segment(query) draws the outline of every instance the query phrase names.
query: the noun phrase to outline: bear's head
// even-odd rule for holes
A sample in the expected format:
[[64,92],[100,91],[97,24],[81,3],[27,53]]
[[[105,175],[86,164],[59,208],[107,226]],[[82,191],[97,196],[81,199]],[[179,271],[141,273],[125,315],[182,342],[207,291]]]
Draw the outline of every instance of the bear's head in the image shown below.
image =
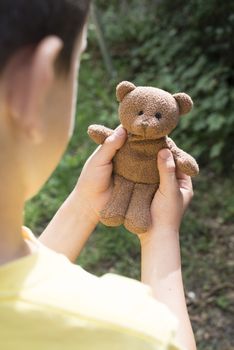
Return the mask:
[[116,89],[116,95],[119,102],[119,117],[122,125],[129,133],[142,139],[158,139],[169,134],[174,129],[178,123],[180,116],[187,113],[192,109],[193,103],[191,98],[186,93],[178,93],[173,95],[163,90],[152,87],[137,87],[129,81],[124,81],[119,83]]

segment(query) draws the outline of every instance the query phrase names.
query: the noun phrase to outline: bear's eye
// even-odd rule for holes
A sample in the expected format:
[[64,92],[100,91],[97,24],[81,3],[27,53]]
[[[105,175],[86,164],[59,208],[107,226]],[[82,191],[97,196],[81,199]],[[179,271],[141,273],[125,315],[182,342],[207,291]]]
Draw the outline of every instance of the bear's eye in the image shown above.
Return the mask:
[[141,110],[141,112],[140,110],[138,114],[139,116],[144,114],[145,113]]
[[162,118],[162,114],[160,112],[156,112],[158,113],[155,113],[155,116],[158,120]]

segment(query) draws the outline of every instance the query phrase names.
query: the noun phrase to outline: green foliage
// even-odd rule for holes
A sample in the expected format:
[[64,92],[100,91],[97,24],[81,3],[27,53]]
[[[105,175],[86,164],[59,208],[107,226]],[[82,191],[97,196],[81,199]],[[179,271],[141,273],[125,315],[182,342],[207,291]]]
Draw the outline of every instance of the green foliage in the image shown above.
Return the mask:
[[[183,6],[190,6],[190,13],[198,16],[194,8],[192,12],[191,4],[196,7],[192,1],[180,4],[180,11],[178,10],[179,2],[173,2],[173,6],[169,12],[168,1],[159,2],[157,6],[151,1],[132,1],[111,1],[107,7],[105,1],[100,2],[103,26],[113,54],[114,62],[119,73],[118,81],[122,79],[130,79],[139,84],[150,84],[159,86],[173,92],[184,90],[191,94],[195,102],[194,111],[182,119],[180,126],[174,133],[173,137],[177,139],[177,143],[203,161],[215,163],[217,168],[231,168],[233,152],[232,139],[234,120],[232,109],[234,93],[231,87],[232,76],[228,63],[230,58],[226,52],[219,64],[215,64],[215,58],[208,58],[207,53],[194,43],[203,32],[190,29],[178,34],[177,24],[181,26],[182,21],[175,18],[182,13]],[[76,182],[84,163],[96,146],[88,138],[86,131],[89,124],[102,123],[112,128],[118,124],[117,107],[115,92],[116,81],[110,81],[99,54],[93,25],[89,31],[91,39],[88,51],[84,54],[81,66],[77,124],[69,148],[55,173],[48,182],[38,196],[28,203],[25,214],[25,221],[36,233],[40,233],[72,189]],[[118,235],[101,225],[97,230],[96,238],[92,240],[81,257],[82,264],[97,273],[103,273],[106,265],[115,270],[133,277],[137,276],[136,267],[139,262],[139,247],[128,238],[134,247],[132,252],[128,245],[126,250],[122,251],[122,232]],[[200,200],[194,202],[194,214],[188,218],[184,231],[189,231],[191,237],[206,234],[205,217],[210,217],[211,213],[221,222],[230,223],[233,219],[234,205],[230,181],[224,180],[225,187],[219,178],[217,185],[213,185],[211,190],[207,186],[218,181],[211,172],[209,178],[202,176],[195,190],[199,191],[198,198],[204,193],[201,206]],[[206,248],[207,240],[201,237],[194,249]],[[201,16],[204,26],[211,25],[202,17],[211,15],[207,9]],[[190,21],[197,29],[198,23],[190,17]],[[202,211],[203,215],[199,221],[197,219]],[[183,27],[188,19],[184,16]],[[164,27],[168,19],[168,30]],[[129,16],[122,16],[128,10]],[[156,14],[160,21],[154,21]],[[131,255],[130,259],[127,252],[128,247]],[[170,22],[168,18],[167,10],[170,14]]]
[[222,295],[218,297],[216,302],[217,304],[221,309],[228,310],[230,305],[230,300],[225,296]]
[[111,51],[116,67],[119,72],[119,79],[128,79],[140,84],[157,86],[172,92],[185,91],[194,99],[194,111],[182,119],[173,136],[180,145],[199,159],[201,164],[209,164],[216,170],[231,170],[233,166],[234,150],[232,146],[234,135],[234,92],[233,88],[234,76],[233,70],[234,54],[234,2],[229,0],[224,2],[219,0],[202,1],[192,0],[188,1],[176,0],[172,2],[168,0],[160,1],[153,1],[148,0],[140,1],[112,1],[107,3],[101,0],[97,1],[99,6],[105,35],[111,47]]
[[78,263],[85,267],[88,271],[92,271],[98,275],[102,275],[108,272],[120,274],[129,277],[140,279],[140,247],[138,238],[134,235],[126,231],[123,227],[115,228],[108,228],[100,224],[96,229],[95,234],[90,239],[89,243],[82,252],[78,259]]

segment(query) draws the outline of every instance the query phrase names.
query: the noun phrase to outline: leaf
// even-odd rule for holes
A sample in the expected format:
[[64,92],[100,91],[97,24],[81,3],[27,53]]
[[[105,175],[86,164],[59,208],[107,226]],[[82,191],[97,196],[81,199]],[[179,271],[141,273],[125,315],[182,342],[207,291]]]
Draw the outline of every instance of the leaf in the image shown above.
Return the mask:
[[220,308],[225,310],[228,309],[229,305],[230,305],[230,301],[229,300],[225,295],[222,295],[218,297],[216,301],[216,303]]
[[210,153],[210,157],[213,158],[214,158],[220,155],[222,149],[224,145],[224,143],[225,142],[221,141],[220,142],[212,146]]
[[214,131],[221,130],[223,125],[224,125],[226,120],[224,116],[220,115],[214,113],[214,114],[211,115],[207,121],[207,124],[210,132]]

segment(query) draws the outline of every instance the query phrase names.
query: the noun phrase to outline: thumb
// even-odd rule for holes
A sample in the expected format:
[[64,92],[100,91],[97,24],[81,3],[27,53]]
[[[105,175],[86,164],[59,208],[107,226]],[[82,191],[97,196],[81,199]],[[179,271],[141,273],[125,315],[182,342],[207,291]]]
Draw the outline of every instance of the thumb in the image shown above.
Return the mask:
[[168,149],[162,149],[158,154],[158,158],[157,160],[160,179],[160,188],[161,192],[166,194],[166,193],[174,191],[178,189],[178,185],[176,177],[175,168],[175,164],[173,156],[170,150]]
[[98,158],[99,163],[103,164],[111,162],[112,159],[118,150],[122,147],[126,140],[127,134],[125,129],[121,126],[120,126],[116,129],[115,129],[113,134],[106,139],[102,146],[99,147],[96,153],[96,155]]

